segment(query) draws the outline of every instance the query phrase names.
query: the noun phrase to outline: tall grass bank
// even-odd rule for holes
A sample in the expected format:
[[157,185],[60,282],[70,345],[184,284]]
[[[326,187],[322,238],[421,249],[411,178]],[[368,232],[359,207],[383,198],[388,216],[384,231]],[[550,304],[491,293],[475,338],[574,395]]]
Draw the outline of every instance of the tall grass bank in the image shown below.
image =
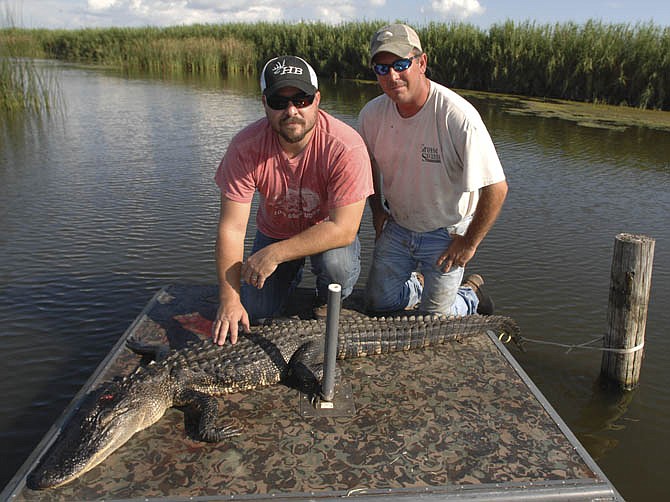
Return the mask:
[[[531,22],[517,23],[510,21],[483,29],[464,23],[430,24],[417,27],[428,55],[433,79],[450,87],[663,110],[670,110],[670,28],[649,23],[627,24],[606,24],[601,22],[541,24]],[[20,37],[27,52],[39,52],[50,58],[118,66],[126,69],[168,74],[173,72],[255,74],[266,59],[277,54],[292,53],[305,57],[323,78],[374,79],[368,60],[368,42],[375,30],[385,23],[380,21],[331,25],[323,23],[238,23],[157,28],[123,28],[64,30],[0,30],[0,44],[8,37]]]
[[3,29],[0,36],[0,113],[5,115],[27,112],[40,115],[50,113],[58,101],[60,93],[58,82],[53,72],[46,68],[37,67],[32,57],[44,56],[33,35],[13,29]]

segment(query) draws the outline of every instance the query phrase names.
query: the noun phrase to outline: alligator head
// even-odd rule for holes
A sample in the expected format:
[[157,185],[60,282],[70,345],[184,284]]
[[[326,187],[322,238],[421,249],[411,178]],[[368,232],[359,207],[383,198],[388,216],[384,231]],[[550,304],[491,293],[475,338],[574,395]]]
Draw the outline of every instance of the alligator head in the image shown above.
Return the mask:
[[27,486],[35,490],[58,487],[69,482],[96,466],[123,444],[134,434],[156,422],[164,414],[165,406],[147,406],[147,396],[142,392],[128,392],[124,383],[110,382],[88,394],[67,425],[60,433],[27,479]]

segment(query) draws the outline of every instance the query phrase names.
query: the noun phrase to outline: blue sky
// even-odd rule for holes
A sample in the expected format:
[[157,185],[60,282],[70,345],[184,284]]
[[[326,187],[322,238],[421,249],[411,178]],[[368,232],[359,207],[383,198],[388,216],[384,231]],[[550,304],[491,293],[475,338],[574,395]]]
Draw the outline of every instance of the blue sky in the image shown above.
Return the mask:
[[76,29],[86,27],[131,26],[159,26],[201,23],[314,20],[335,23],[360,20],[403,20],[418,27],[432,21],[465,21],[484,28],[509,19],[517,21],[534,21],[542,24],[571,21],[580,23],[592,18],[609,23],[631,23],[653,21],[660,26],[670,26],[670,5],[667,0],[602,1],[596,0],[523,1],[509,0],[230,0],[1,0],[2,14],[11,13],[13,25],[31,28],[39,27]]

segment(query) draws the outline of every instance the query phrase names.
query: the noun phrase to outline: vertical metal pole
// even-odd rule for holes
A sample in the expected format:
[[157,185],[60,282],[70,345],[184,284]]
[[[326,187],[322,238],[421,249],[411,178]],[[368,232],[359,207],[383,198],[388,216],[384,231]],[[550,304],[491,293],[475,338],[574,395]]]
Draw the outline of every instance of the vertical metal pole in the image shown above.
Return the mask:
[[338,340],[338,330],[341,300],[341,285],[337,284],[330,284],[328,290],[328,296],[326,326],[326,336],[324,352],[324,370],[322,386],[322,399],[329,402],[333,400],[335,383],[335,370]]

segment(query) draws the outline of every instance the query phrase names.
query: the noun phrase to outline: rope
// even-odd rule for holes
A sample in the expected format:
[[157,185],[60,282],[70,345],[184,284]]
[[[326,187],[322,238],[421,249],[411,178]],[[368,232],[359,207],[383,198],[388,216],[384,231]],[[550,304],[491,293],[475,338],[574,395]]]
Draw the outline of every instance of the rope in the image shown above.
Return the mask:
[[604,335],[580,344],[568,344],[528,338],[521,336],[520,338],[520,342],[529,342],[533,343],[557,346],[567,348],[566,354],[570,353],[573,349],[579,349],[594,350],[604,352],[610,352],[618,354],[629,354],[634,353],[642,349],[645,345],[644,341],[636,346],[629,348],[624,348],[620,349],[616,348],[600,347],[591,347],[590,345],[596,342],[601,342],[605,339]]

